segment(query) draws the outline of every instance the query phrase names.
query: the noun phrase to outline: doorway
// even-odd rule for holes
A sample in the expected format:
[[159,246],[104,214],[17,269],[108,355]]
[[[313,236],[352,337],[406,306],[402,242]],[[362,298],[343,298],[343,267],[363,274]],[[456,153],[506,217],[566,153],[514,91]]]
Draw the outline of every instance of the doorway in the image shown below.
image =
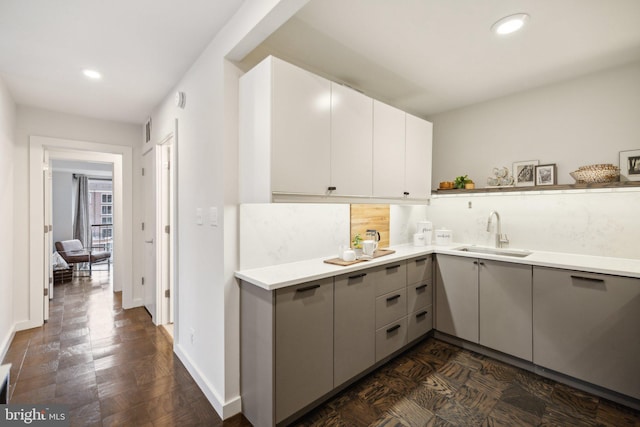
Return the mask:
[[52,281],[50,248],[52,233],[50,233],[50,209],[45,210],[47,200],[50,200],[45,178],[50,170],[49,159],[57,158],[113,164],[113,193],[114,201],[113,210],[114,232],[113,238],[114,250],[113,291],[122,291],[123,308],[128,308],[141,304],[134,297],[134,287],[132,282],[133,260],[132,239],[125,239],[125,235],[131,235],[132,231],[133,208],[131,204],[133,183],[132,168],[132,149],[128,147],[44,137],[32,136],[30,140],[29,200],[30,204],[29,231],[30,279],[30,318],[22,323],[17,328],[24,329],[41,326],[44,322],[49,300],[48,295],[49,281]]

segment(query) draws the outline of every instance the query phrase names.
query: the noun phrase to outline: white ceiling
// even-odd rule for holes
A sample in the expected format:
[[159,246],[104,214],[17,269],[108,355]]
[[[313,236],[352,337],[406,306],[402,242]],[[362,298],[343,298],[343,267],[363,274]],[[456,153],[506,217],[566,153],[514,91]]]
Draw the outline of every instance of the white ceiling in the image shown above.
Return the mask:
[[[0,74],[16,103],[98,118],[142,124],[150,112],[170,91],[224,24],[242,4],[243,0],[0,0]],[[103,74],[102,81],[89,81],[80,72],[85,68],[94,68]]]
[[[241,65],[247,70],[268,54],[274,54],[327,77],[347,83],[374,97],[421,116],[425,116],[622,64],[640,60],[640,0],[311,0],[302,10],[246,58]],[[104,119],[141,123],[178,81],[221,27],[240,6],[244,0],[110,0],[0,0],[0,74],[17,103]],[[532,17],[524,31],[507,38],[498,38],[488,30],[498,18],[517,12],[528,12]],[[102,71],[104,78],[99,82],[87,81],[80,72],[87,66]]]
[[[273,54],[329,78],[344,82],[376,98],[418,115],[426,116],[604,69],[640,60],[640,1],[634,0],[389,0],[313,0],[245,59],[243,66],[248,69],[268,54]],[[490,31],[492,24],[500,18],[519,12],[529,13],[530,19],[524,31],[501,38]]]

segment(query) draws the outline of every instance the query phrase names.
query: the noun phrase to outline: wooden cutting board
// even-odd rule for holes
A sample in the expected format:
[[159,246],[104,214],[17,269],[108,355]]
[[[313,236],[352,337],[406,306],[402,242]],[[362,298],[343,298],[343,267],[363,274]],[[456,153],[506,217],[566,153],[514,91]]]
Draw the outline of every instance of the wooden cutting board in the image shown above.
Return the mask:
[[356,234],[360,234],[364,240],[367,229],[374,229],[380,233],[380,238],[379,247],[388,247],[390,237],[389,233],[390,225],[390,208],[388,204],[351,204],[350,213],[351,228],[350,231],[350,242],[352,242]]
[[352,261],[345,261],[339,258],[335,258],[324,260],[325,263],[343,266],[347,266],[366,261],[370,259],[374,259],[383,256],[395,253],[395,250],[383,249],[379,249],[374,252],[373,258],[365,259],[359,259]]

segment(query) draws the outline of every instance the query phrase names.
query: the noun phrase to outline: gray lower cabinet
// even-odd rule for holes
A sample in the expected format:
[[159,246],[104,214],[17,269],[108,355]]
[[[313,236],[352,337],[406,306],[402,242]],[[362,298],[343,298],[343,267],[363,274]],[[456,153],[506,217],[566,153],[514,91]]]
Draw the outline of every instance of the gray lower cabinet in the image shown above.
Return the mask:
[[532,361],[532,269],[530,265],[484,260],[479,260],[479,344],[528,361]]
[[241,282],[241,381],[243,413],[253,425],[272,426],[286,419],[331,391],[333,387],[334,278],[332,277],[272,291],[268,291],[246,282]]
[[367,271],[338,276],[335,278],[334,335],[334,387],[340,385],[372,366],[375,362],[375,309],[375,287],[374,276]]
[[407,342],[407,318],[405,316],[400,319],[377,330],[376,333],[376,362],[377,362],[387,357],[402,348]]
[[275,364],[276,422],[280,422],[300,409],[333,390],[333,315],[334,295],[333,278],[331,278],[276,290],[275,319]]
[[407,315],[408,331],[407,329],[408,334],[407,341],[411,342],[419,338],[428,332],[433,329],[433,320],[432,305],[428,306],[411,313]]
[[406,261],[399,261],[371,269],[371,272],[374,276],[376,285],[376,296],[378,296],[392,292],[406,287],[407,281],[407,272]]
[[640,400],[640,279],[630,278],[541,267],[533,267],[533,337],[534,343],[533,360],[535,364],[635,398]]
[[478,261],[472,258],[461,257],[437,254],[436,271],[436,330],[476,343],[479,342],[479,325],[478,274]]
[[407,284],[413,284],[432,283],[433,267],[433,259],[432,255],[424,256],[407,261]]

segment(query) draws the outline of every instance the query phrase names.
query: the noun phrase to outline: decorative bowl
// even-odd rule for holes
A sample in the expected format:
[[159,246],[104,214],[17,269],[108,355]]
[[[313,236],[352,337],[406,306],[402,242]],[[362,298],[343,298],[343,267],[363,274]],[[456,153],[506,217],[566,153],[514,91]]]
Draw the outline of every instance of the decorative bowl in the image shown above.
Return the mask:
[[596,164],[592,165],[582,166],[575,171],[569,173],[576,181],[576,183],[607,183],[619,181],[620,171],[618,167],[611,164]]

